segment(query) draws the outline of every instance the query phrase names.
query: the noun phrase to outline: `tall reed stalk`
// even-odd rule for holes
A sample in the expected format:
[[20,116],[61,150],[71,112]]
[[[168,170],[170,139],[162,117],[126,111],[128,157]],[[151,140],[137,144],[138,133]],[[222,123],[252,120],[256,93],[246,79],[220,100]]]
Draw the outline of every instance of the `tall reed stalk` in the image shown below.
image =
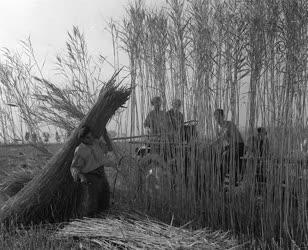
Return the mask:
[[[202,224],[217,228],[231,229],[238,232],[253,235],[268,242],[276,241],[279,246],[307,243],[307,193],[307,180],[303,181],[300,177],[307,166],[301,162],[298,155],[299,143],[303,136],[307,114],[306,101],[307,27],[307,3],[301,0],[283,1],[258,1],[250,0],[238,1],[232,0],[215,2],[206,0],[190,1],[170,0],[163,10],[152,10],[142,5],[131,6],[125,23],[130,29],[120,29],[131,61],[131,79],[136,92],[136,99],[140,99],[147,106],[134,104],[130,112],[137,112],[139,117],[144,117],[150,108],[148,104],[151,96],[160,95],[165,100],[163,109],[169,109],[172,98],[176,97],[182,100],[185,119],[198,119],[198,143],[191,147],[188,158],[181,154],[177,155],[178,170],[174,177],[179,189],[173,190],[170,183],[160,187],[159,199],[152,201],[150,211],[158,214],[162,211],[165,219],[174,215],[180,223],[189,220],[195,220]],[[229,187],[230,191],[227,195],[220,190],[217,180],[217,169],[207,140],[216,134],[216,125],[213,121],[213,112],[215,108],[224,108],[229,118],[239,125],[246,141],[247,137],[253,135],[257,126],[266,126],[271,143],[271,157],[264,163],[268,170],[266,174],[266,190],[261,197],[256,191],[255,173],[257,165],[255,161],[247,162],[247,181],[244,188]],[[184,171],[188,164],[188,179],[185,184]],[[137,199],[144,199],[143,194],[136,194]],[[143,126],[140,119],[138,126]],[[247,125],[243,131],[245,120]],[[131,121],[130,126],[135,126]],[[131,130],[137,132],[135,128]]]

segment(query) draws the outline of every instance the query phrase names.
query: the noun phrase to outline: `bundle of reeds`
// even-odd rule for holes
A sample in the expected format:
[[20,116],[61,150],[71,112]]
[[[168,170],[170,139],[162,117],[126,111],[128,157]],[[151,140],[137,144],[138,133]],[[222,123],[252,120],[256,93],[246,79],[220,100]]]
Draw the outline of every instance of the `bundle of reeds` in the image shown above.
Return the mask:
[[17,167],[17,168],[13,170],[6,173],[6,176],[4,176],[3,180],[0,184],[0,192],[3,193],[9,197],[11,197],[18,193],[28,182],[32,180],[35,175],[39,172],[40,168],[34,168],[26,169],[22,167]]
[[[70,166],[75,149],[79,142],[77,137],[78,131],[78,127],[68,140],[61,150],[58,151],[49,161],[40,173],[36,176],[19,192],[5,203],[0,212],[0,218],[3,223],[8,222],[13,219],[18,223],[35,223],[45,221],[55,221],[64,220],[76,215],[78,191],[78,185],[74,183],[70,175]],[[107,123],[114,113],[120,107],[128,100],[130,93],[130,89],[120,87],[114,84],[114,80],[118,73],[117,71],[107,84],[96,103],[81,123],[80,126],[89,125],[93,132],[94,136],[101,137]]]
[[85,218],[81,220],[75,220],[57,232],[55,237],[60,239],[67,238],[78,238],[82,241],[89,241],[99,245],[102,249],[113,249],[117,247],[127,249],[233,249],[239,245],[237,241],[228,233],[224,232],[215,232],[205,229],[193,231],[187,229],[175,227],[149,218],[137,212],[129,213],[120,212],[121,215],[109,215],[104,218],[92,218],[94,219]]
[[[9,157],[9,161],[1,165],[2,170],[0,174],[0,195],[4,198],[0,204],[0,208],[3,204],[3,200],[7,200],[9,198],[15,195],[42,170],[42,168],[47,162],[50,157],[49,155],[38,155],[34,158],[27,157],[23,157],[19,158],[18,156],[13,155]],[[37,149],[38,145],[35,145]]]

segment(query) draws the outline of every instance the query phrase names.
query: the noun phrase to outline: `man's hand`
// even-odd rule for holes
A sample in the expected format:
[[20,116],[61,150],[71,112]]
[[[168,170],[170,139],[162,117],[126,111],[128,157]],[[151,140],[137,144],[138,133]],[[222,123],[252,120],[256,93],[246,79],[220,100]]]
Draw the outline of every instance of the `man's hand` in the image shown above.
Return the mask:
[[87,178],[82,174],[79,174],[80,182],[84,184],[87,184],[88,182]]
[[78,177],[79,171],[75,168],[71,168],[71,174],[75,183],[76,182],[78,181]]

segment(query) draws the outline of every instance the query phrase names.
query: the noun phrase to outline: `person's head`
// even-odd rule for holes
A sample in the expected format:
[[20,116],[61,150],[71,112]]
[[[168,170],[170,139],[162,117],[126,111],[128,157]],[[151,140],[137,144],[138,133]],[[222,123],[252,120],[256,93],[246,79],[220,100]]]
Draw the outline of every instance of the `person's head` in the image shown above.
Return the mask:
[[151,104],[154,108],[155,110],[159,110],[161,106],[161,102],[162,102],[160,97],[158,96],[156,96],[151,99]]
[[263,127],[258,127],[257,130],[257,135],[261,137],[263,137],[267,135],[267,132],[265,128]]
[[214,113],[214,117],[218,124],[221,124],[224,120],[224,113],[223,109],[216,109]]
[[78,134],[78,139],[83,143],[87,145],[89,145],[93,144],[94,138],[91,130],[89,126],[85,125],[83,125]]
[[174,99],[172,102],[172,108],[175,110],[180,110],[181,104],[181,100],[179,99]]

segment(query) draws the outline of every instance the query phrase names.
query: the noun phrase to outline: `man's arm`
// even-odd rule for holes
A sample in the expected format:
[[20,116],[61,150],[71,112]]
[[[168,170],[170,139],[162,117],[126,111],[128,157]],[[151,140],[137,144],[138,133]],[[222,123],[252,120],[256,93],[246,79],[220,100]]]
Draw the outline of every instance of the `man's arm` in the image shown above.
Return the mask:
[[180,112],[180,125],[183,126],[184,126],[184,117],[183,113]]
[[75,151],[74,156],[72,163],[70,167],[71,174],[75,182],[79,181],[78,180],[78,177],[82,179],[83,174],[82,176],[80,169],[85,163],[85,162],[78,149],[78,147]]
[[112,143],[110,139],[107,131],[106,128],[104,128],[103,133],[102,135],[106,143],[108,150],[109,151],[113,151],[113,148]]
[[146,128],[150,128],[151,124],[151,111],[147,116],[144,122],[144,127]]
[[114,164],[117,160],[118,162],[120,158],[114,149],[114,147],[112,144],[112,149],[114,150],[110,151],[108,150],[107,145],[103,140],[98,140],[99,146],[101,147],[102,151],[105,156],[104,159],[101,160],[103,161],[102,164],[105,165],[114,165]]

